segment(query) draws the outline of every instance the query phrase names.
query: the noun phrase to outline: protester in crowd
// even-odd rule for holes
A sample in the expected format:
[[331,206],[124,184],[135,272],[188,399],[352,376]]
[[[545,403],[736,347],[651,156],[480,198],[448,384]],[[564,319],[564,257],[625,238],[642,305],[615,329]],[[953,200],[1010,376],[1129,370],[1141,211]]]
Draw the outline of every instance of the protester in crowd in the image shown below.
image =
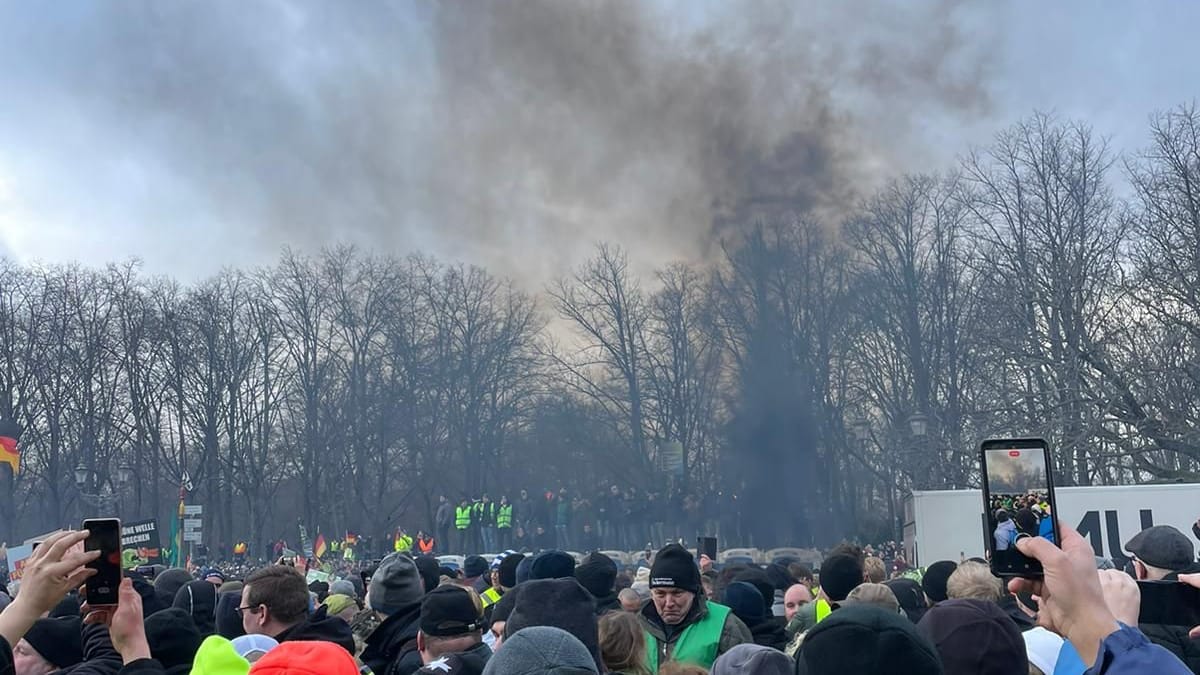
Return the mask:
[[[264,635],[245,635],[234,639],[230,643],[236,653],[250,664],[255,663],[280,644],[274,639]],[[202,643],[201,650],[197,655],[197,660],[201,659],[201,653],[205,650]]]
[[462,569],[463,577],[460,583],[464,587],[473,589],[478,593],[483,593],[490,585],[487,577],[489,570],[489,565],[487,560],[481,556],[477,555],[472,555],[465,558]]
[[946,675],[1024,675],[1028,670],[1028,661],[1025,651],[1025,644],[1015,623],[993,601],[973,599],[950,599],[937,604],[926,613],[917,626],[918,632],[931,642],[939,652]]
[[484,675],[585,675],[589,673],[600,673],[595,660],[580,640],[564,630],[548,626],[530,626],[506,638],[503,647],[496,652],[483,671]]
[[358,605],[352,597],[342,594],[330,594],[322,604],[325,606],[327,615],[341,619],[349,625],[359,610]]
[[992,574],[988,565],[972,561],[968,561],[959,565],[950,575],[946,583],[947,599],[976,599],[998,603],[1005,594],[1002,584],[999,579]]
[[958,564],[952,561],[944,560],[933,563],[927,567],[925,572],[921,579],[921,586],[926,596],[927,602],[931,607],[937,603],[947,599],[947,583],[950,576],[957,568]]
[[786,641],[784,626],[767,613],[761,593],[754,585],[743,581],[735,581],[726,588],[723,596],[724,604],[729,607],[733,614],[745,624],[750,631],[754,643],[780,650],[785,647]]
[[250,668],[250,675],[359,675],[359,669],[353,658],[346,652],[328,643],[317,641],[298,641],[278,645]]
[[[1148,528],[1136,535],[1124,546],[1131,555],[1137,581],[1178,581],[1179,575],[1200,572],[1200,565],[1196,562],[1194,546],[1188,537],[1172,526],[1161,525]],[[1200,642],[1188,636],[1191,626],[1152,624],[1139,624],[1139,628],[1151,641],[1164,647],[1181,659],[1195,673],[1200,673]]]
[[421,603],[425,593],[423,583],[414,560],[403,553],[394,553],[384,558],[371,578],[367,596],[368,606],[383,621],[368,637],[360,658],[373,672],[400,675],[410,675],[422,666],[416,635],[420,628]]
[[512,635],[530,626],[554,626],[567,631],[580,640],[594,657],[595,667],[599,670],[602,665],[599,650],[597,620],[591,595],[572,577],[555,579],[532,580],[520,585],[514,591],[514,605],[505,625],[505,645]]
[[884,583],[895,595],[899,603],[901,610],[913,624],[917,624],[929,607],[924,592],[919,583],[914,580],[905,578],[890,579]]
[[800,609],[805,605],[813,601],[812,593],[808,586],[802,583],[798,583],[793,585],[786,590],[784,595],[785,621],[790,623]]
[[600,617],[598,628],[601,659],[606,672],[621,675],[650,675],[646,662],[646,644],[645,633],[636,615],[628,612],[610,612]]
[[[83,662],[85,658],[82,621],[79,616],[71,617],[45,618],[37,620],[12,649],[13,659],[16,675],[46,675],[57,670],[71,668]],[[116,655],[110,644],[108,648],[114,672],[120,667],[119,659],[112,660]]]
[[436,511],[435,517],[436,539],[437,550],[439,554],[451,551],[451,540],[450,536],[454,525],[454,508],[445,494],[439,496],[439,505]]
[[794,668],[793,661],[783,653],[775,649],[756,644],[757,645],[739,645],[716,659],[710,672],[711,675],[792,675]]
[[882,584],[868,583],[863,583],[852,590],[839,606],[845,606],[857,604],[866,604],[875,606],[889,612],[899,614],[900,608],[898,599],[890,588]]
[[[707,600],[700,592],[700,573],[690,553],[678,544],[669,544],[656,554],[650,573],[651,602],[646,604],[639,615],[649,636],[647,647],[650,670],[657,672],[659,665],[671,660],[695,663],[706,668],[711,667],[713,658],[740,644],[754,641],[749,629],[725,606]],[[678,646],[685,647],[680,654],[675,651]]]
[[867,604],[858,604],[842,608],[810,630],[796,656],[796,675],[845,675],[861,673],[876,675],[942,675],[943,671],[938,653],[930,643],[918,633],[916,627],[902,616]]
[[530,567],[530,580],[538,580],[568,578],[573,578],[576,564],[575,559],[569,554],[562,550],[545,550],[533,558]]
[[[186,675],[191,672],[194,658],[205,637],[195,624],[191,614],[185,609],[176,607],[158,612],[144,619],[144,630],[151,657],[161,665],[166,675]],[[204,581],[197,582],[208,586],[215,591],[215,587]]]
[[[242,589],[218,593],[217,604],[215,610],[215,626],[216,634],[228,640],[232,640],[245,634],[242,618],[238,608],[241,604],[242,596]],[[155,613],[148,607],[144,610],[150,614]]]
[[603,553],[593,552],[585,558],[581,564],[575,568],[574,575],[577,580],[593,597],[595,601],[597,616],[620,608],[615,589],[615,583],[618,569],[615,562]]
[[749,583],[757,589],[763,601],[764,616],[773,618],[773,605],[775,586],[764,570],[756,566],[748,566],[734,576],[733,581]]
[[802,639],[803,634],[828,616],[835,605],[845,599],[853,589],[862,583],[864,578],[863,559],[852,546],[837,549],[822,562],[820,579],[821,584],[817,599],[813,602],[800,608],[787,627],[787,632],[795,636],[793,643],[788,649],[789,653],[795,652],[797,645],[794,641]]
[[303,577],[295,568],[285,565],[271,565],[255,572],[246,579],[240,608],[246,634],[262,634],[272,637],[281,643],[297,640],[319,640],[335,643],[353,654],[355,645],[350,627],[342,620],[328,616],[325,607],[320,607],[310,614],[310,596]]
[[203,638],[216,633],[216,622],[217,586],[207,581],[193,581],[186,584],[178,591],[174,600],[173,606],[184,611],[192,620]]
[[525,560],[526,556],[519,553],[513,553],[503,558],[495,573],[495,583],[492,589],[482,597],[485,613],[489,613],[491,606],[517,586],[517,570],[521,563]]
[[165,570],[157,575],[154,580],[154,587],[162,606],[171,607],[179,590],[188,583],[195,580],[187,570],[178,568],[171,568]]
[[625,612],[635,613],[641,610],[642,606],[642,600],[638,594],[632,588],[622,589],[618,595],[621,609]]
[[887,572],[884,561],[877,557],[869,556],[864,559],[864,581],[877,584],[881,583],[887,579]]
[[417,647],[424,665],[419,672],[430,675],[443,674],[480,675],[493,652],[482,642],[483,612],[479,597],[473,591],[453,586],[444,586],[433,590],[423,598],[421,606],[420,627],[417,637]]

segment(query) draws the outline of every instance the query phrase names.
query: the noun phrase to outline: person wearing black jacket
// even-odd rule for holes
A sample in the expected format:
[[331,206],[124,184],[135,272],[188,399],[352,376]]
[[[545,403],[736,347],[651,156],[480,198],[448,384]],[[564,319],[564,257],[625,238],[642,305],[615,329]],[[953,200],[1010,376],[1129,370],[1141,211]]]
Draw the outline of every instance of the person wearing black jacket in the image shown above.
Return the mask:
[[575,578],[594,599],[596,604],[596,615],[599,616],[609,611],[620,610],[620,605],[615,588],[615,583],[618,571],[616,564],[610,557],[598,552],[594,552],[586,557],[574,570]]
[[370,608],[385,619],[367,638],[365,648],[359,658],[377,675],[412,675],[423,665],[417,642],[417,634],[420,628],[421,602],[424,596],[424,587],[417,567],[413,560],[402,554],[392,554],[383,560],[371,580],[368,596]]
[[[1134,536],[1124,547],[1132,555],[1135,574],[1138,581],[1178,581],[1178,575],[1200,572],[1200,565],[1196,561],[1194,546],[1184,534],[1174,527],[1162,525],[1151,527]],[[1200,673],[1200,640],[1189,638],[1190,626],[1140,623],[1138,627],[1150,641],[1167,649],[1180,659],[1195,673]]]

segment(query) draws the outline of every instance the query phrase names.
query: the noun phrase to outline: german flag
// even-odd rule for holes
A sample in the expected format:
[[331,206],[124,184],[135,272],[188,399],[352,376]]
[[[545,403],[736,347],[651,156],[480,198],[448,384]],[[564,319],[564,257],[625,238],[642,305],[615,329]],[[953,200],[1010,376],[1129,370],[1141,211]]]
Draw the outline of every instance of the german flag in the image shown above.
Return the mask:
[[327,551],[327,543],[322,533],[318,533],[314,545],[314,555],[318,560],[324,557]]
[[0,420],[0,464],[8,464],[11,468],[13,475],[17,474],[19,469],[19,456],[18,441],[23,430],[21,426],[10,420]]

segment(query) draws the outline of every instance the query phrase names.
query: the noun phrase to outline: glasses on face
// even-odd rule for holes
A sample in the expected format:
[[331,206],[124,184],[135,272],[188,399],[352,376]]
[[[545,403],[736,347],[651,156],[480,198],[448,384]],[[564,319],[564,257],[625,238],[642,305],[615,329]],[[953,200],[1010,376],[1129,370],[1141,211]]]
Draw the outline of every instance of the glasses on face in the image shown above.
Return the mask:
[[257,606],[240,606],[236,608],[236,610],[239,616],[242,616],[245,611],[250,611],[252,614],[257,612],[257,610],[261,605]]

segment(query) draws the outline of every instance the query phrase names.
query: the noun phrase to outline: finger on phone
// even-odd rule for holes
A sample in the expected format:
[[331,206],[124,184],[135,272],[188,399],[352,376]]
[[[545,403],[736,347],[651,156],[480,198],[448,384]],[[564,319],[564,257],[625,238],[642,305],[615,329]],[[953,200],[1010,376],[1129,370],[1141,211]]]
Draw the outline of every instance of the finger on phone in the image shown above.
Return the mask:
[[1182,574],[1178,576],[1178,580],[1181,582],[1200,589],[1200,573],[1194,573],[1192,574]]
[[1043,537],[1025,537],[1017,540],[1016,545],[1019,551],[1026,556],[1032,557],[1040,561],[1044,564],[1049,561],[1063,555],[1062,550]]

